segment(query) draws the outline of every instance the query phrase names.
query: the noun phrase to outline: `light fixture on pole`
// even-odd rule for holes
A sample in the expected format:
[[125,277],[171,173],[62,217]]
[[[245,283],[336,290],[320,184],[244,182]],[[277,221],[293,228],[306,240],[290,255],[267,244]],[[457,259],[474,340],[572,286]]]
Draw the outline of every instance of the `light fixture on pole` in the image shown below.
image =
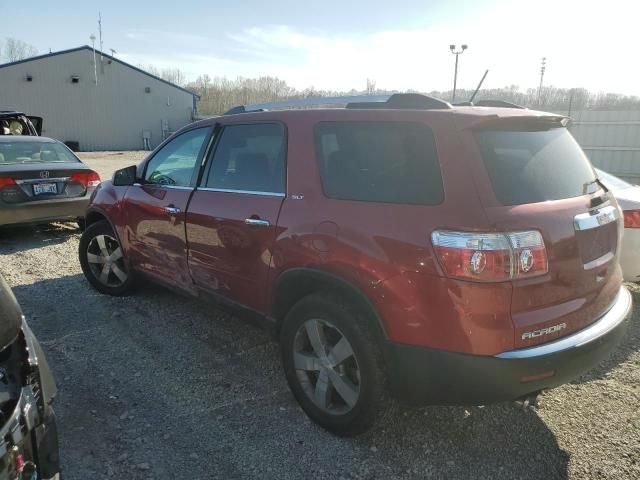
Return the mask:
[[455,62],[454,81],[452,97],[452,102],[455,101],[456,90],[457,84],[458,60],[459,55],[463,53],[469,46],[465,44],[461,45],[461,49],[456,51],[456,45],[452,44],[449,47],[451,53],[455,55]]
[[94,72],[94,76],[96,86],[98,84],[97,69],[96,55],[95,48],[95,42],[96,38],[94,34],[91,34],[90,39],[92,43],[93,54]]

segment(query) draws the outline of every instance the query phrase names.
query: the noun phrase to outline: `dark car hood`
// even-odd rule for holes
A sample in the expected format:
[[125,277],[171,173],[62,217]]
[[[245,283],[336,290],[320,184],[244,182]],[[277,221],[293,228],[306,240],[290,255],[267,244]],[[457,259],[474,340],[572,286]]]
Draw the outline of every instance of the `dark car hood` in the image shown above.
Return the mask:
[[15,341],[22,327],[22,312],[10,288],[2,276],[0,274],[0,351]]

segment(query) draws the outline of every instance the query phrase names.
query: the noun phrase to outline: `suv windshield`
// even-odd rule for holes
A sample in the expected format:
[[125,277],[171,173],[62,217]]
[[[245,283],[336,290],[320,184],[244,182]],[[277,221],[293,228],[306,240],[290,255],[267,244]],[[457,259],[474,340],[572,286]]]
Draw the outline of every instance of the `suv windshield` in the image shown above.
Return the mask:
[[0,142],[0,164],[41,163],[64,162],[78,162],[79,160],[64,146],[56,142],[47,142],[14,141],[10,142]]
[[504,205],[508,206],[562,199],[579,196],[597,189],[596,177],[588,159],[570,133],[564,128],[555,128],[547,130],[514,131],[510,130],[479,130],[475,135],[497,200]]

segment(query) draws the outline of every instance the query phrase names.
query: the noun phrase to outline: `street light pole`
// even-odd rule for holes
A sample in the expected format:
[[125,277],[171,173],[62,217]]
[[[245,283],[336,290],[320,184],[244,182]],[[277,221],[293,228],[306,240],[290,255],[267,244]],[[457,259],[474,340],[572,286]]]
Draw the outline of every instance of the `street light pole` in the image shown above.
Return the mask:
[[456,45],[452,44],[449,46],[451,53],[455,55],[455,60],[454,81],[452,97],[452,102],[455,101],[456,90],[457,86],[458,61],[459,54],[460,55],[469,47],[465,44],[461,45],[461,49],[456,51]]

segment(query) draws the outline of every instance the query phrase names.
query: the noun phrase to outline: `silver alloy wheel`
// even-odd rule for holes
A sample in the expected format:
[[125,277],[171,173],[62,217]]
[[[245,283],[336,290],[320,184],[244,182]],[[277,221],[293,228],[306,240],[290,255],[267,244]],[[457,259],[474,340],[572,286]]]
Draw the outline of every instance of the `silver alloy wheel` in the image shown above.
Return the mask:
[[88,264],[95,277],[103,284],[110,287],[118,287],[125,283],[128,277],[127,269],[125,265],[122,250],[117,240],[109,235],[100,234],[92,238],[88,245],[86,254]]
[[310,319],[303,323],[296,333],[294,340],[293,359],[297,377],[303,390],[315,405],[327,413],[334,415],[341,415],[350,411],[357,403],[360,393],[360,370],[352,348],[348,340],[336,327],[326,320]]

